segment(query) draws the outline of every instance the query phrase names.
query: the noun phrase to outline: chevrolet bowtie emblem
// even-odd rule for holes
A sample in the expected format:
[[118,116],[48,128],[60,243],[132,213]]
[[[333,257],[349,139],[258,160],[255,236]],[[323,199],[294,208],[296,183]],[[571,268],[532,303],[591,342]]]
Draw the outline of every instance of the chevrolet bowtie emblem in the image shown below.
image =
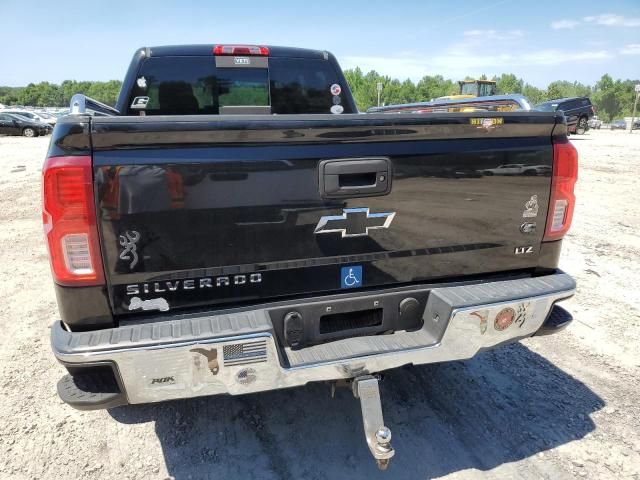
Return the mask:
[[332,233],[340,232],[343,238],[348,237],[366,236],[373,229],[385,229],[389,227],[395,216],[395,212],[383,213],[370,213],[368,208],[349,208],[343,210],[342,215],[330,216],[322,216],[314,231],[315,234]]

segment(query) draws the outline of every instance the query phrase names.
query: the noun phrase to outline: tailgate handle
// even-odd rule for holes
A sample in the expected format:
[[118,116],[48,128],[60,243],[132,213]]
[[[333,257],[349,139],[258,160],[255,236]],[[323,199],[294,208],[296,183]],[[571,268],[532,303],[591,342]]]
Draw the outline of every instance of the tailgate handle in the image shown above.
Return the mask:
[[358,197],[384,195],[390,192],[391,184],[391,162],[389,158],[383,157],[367,157],[365,158],[333,159],[320,162],[319,167],[319,183],[320,193],[323,198],[335,198]]

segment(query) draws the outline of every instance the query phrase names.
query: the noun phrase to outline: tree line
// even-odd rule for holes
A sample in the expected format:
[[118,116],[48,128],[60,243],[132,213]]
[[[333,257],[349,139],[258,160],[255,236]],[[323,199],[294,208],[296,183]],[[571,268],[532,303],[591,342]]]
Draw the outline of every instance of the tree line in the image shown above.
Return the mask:
[[[634,87],[640,80],[615,80],[606,73],[593,87],[579,82],[557,81],[550,83],[546,89],[540,89],[511,74],[505,74],[491,78],[496,81],[497,93],[502,94],[515,93],[524,95],[533,104],[557,98],[580,96],[589,96],[601,120],[608,121],[625,116],[630,116],[635,96]],[[363,111],[377,104],[377,84],[382,82],[381,103],[386,105],[427,101],[443,96],[457,94],[459,89],[458,83],[439,75],[425,76],[415,83],[409,79],[402,81],[371,71],[365,74],[360,68],[345,70],[345,76],[351,89],[359,110]],[[114,80],[101,82],[64,80],[60,85],[44,82],[36,84],[31,83],[25,87],[0,87],[0,104],[11,105],[24,105],[42,107],[67,107],[73,94],[82,93],[108,105],[114,106],[121,86],[121,81]],[[480,79],[488,79],[484,74]]]
[[8,105],[17,105],[41,107],[68,107],[72,96],[77,93],[81,93],[108,105],[115,105],[122,81],[114,80],[104,82],[92,81],[81,81],[65,80],[60,85],[47,82],[31,83],[24,87],[0,87],[0,104]]
[[[631,115],[635,96],[634,87],[640,80],[613,80],[611,76],[605,73],[592,87],[579,82],[555,81],[549,84],[546,89],[537,88],[513,74],[505,73],[492,78],[496,83],[497,94],[523,94],[533,105],[549,100],[566,97],[589,96],[601,119],[607,121]],[[402,81],[381,75],[374,71],[364,74],[360,68],[344,71],[359,110],[363,111],[377,104],[377,84],[382,82],[381,103],[386,105],[427,101],[440,97],[459,93],[459,84],[440,75],[425,76],[416,83],[409,80]],[[488,76],[482,75],[479,79],[488,80]],[[471,76],[464,79],[471,80]]]

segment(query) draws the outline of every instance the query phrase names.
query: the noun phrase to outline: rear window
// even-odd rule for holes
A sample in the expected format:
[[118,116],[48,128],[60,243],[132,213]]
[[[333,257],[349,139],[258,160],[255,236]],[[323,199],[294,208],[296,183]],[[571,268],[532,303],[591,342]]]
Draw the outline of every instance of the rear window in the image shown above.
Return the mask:
[[[334,104],[334,96],[331,92],[331,85],[340,83],[338,77],[330,62],[324,60],[284,58],[269,58],[270,84],[272,113],[285,114],[324,114],[331,113],[331,108]],[[345,108],[345,113],[354,113],[346,111],[346,107],[339,94],[337,98]]]
[[545,104],[540,104],[535,106],[535,110],[549,112],[557,111],[556,110],[559,104],[555,103],[552,104],[548,103],[543,103]]
[[19,115],[19,116],[24,118],[31,119],[33,116],[34,115],[28,112],[16,112],[10,111],[12,112],[7,112],[15,115]]
[[217,68],[217,92],[211,92],[211,96],[215,99],[217,93],[218,104],[220,107],[229,106],[269,106],[268,73],[266,69],[260,69],[244,68],[240,69],[228,68]]
[[571,110],[589,106],[592,104],[588,98],[586,99],[578,99],[567,101],[560,105],[559,109],[562,110]]
[[268,68],[228,67],[216,67],[215,57],[187,56],[181,57],[153,57],[145,60],[141,66],[128,103],[129,115],[136,115],[143,111],[147,115],[182,115],[219,114],[222,107],[262,107],[274,114],[329,114],[333,105],[342,104],[345,113],[353,113],[342,101],[339,95],[331,94],[331,86],[340,82],[331,62],[317,59],[277,58],[268,58]]

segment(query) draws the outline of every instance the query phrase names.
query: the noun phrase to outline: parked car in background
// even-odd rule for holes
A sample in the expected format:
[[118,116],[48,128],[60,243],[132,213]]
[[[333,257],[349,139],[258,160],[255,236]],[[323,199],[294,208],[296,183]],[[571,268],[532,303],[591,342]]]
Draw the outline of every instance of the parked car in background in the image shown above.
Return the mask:
[[499,166],[495,168],[487,169],[483,171],[484,175],[492,176],[493,175],[519,175],[523,173],[527,165],[523,164],[505,164]]
[[535,165],[537,166],[532,166],[526,169],[522,172],[526,175],[530,175],[549,176],[552,174],[552,167],[547,165]]
[[34,113],[43,119],[44,123],[51,124],[49,125],[53,125],[56,123],[57,119],[54,115],[47,112],[42,111],[38,111],[36,112],[32,112]]
[[597,116],[593,116],[588,122],[588,127],[591,129],[600,129],[602,125],[602,122]]
[[619,129],[622,130],[626,130],[627,126],[626,121],[621,119],[617,120],[614,120],[610,125],[610,129],[613,130]]
[[50,112],[56,119],[62,117],[60,116],[68,115],[69,113],[69,109],[61,109],[63,110],[54,111]]
[[496,168],[487,169],[482,172],[485,176],[500,175],[549,175],[551,172],[551,167],[546,165],[513,164],[504,164],[506,165],[501,165]]
[[533,109],[543,111],[563,111],[567,121],[567,128],[570,133],[584,134],[589,128],[588,121],[596,114],[595,110],[588,97],[574,97],[570,98],[564,98],[552,100],[538,104]]
[[47,118],[41,114],[29,111],[24,110],[12,109],[8,109],[3,111],[3,113],[7,113],[11,114],[18,115],[25,117],[35,122],[52,125],[56,124],[56,119],[52,117],[47,115]]
[[20,115],[3,112],[0,112],[0,135],[22,135],[26,137],[35,137],[51,133],[52,129],[50,125],[45,124]]

